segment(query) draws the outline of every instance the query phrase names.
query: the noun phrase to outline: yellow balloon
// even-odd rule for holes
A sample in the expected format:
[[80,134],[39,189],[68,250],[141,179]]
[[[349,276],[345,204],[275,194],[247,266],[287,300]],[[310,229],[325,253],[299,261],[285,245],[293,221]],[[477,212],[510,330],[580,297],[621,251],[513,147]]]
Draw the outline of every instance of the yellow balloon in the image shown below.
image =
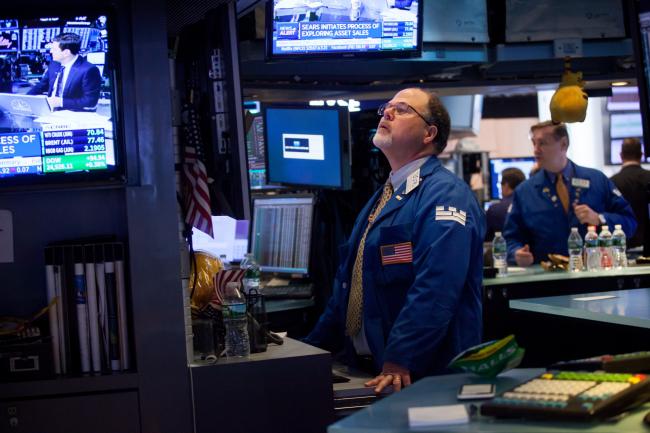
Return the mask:
[[196,271],[192,260],[191,263],[190,278],[189,282],[191,291],[193,283],[195,288],[191,301],[192,305],[200,309],[207,305],[214,293],[214,285],[213,278],[224,266],[218,258],[209,253],[201,251],[195,252],[196,264]]
[[582,72],[573,73],[567,70],[563,75],[560,86],[551,98],[550,107],[552,121],[557,123],[562,122],[566,123],[577,122],[581,122],[585,120],[588,102],[588,95],[583,91]]

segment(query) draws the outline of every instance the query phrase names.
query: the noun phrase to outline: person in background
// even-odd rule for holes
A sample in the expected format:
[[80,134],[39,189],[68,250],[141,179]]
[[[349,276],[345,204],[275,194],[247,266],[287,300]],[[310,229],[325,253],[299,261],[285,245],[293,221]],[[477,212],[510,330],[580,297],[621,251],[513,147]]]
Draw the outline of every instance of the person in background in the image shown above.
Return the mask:
[[450,360],[460,352],[480,342],[482,333],[481,289],[483,260],[482,247],[485,230],[484,213],[466,183],[443,167],[437,156],[445,148],[450,129],[450,120],[446,109],[435,95],[421,89],[411,88],[399,92],[377,111],[381,117],[373,142],[387,158],[392,171],[383,189],[376,192],[360,213],[348,241],[340,252],[341,261],[335,278],[332,295],[323,314],[305,342],[337,353],[343,350],[346,364],[366,368],[377,377],[365,384],[379,392],[390,384],[396,391],[425,375],[444,373]]
[[81,37],[74,33],[62,33],[53,38],[50,50],[53,60],[39,82],[29,90],[28,94],[32,95],[47,94],[50,107],[54,110],[95,111],[99,99],[101,86],[101,76],[98,68],[79,54],[81,46]]
[[637,224],[631,207],[611,181],[600,171],[580,166],[568,159],[569,138],[566,126],[548,121],[531,126],[531,135],[535,158],[541,168],[538,172],[520,185],[515,191],[511,208],[507,216],[503,233],[507,243],[509,261],[520,266],[526,266],[546,260],[550,253],[568,255],[567,240],[571,227],[578,227],[582,238],[586,233],[588,225],[608,225],[611,229],[616,224],[620,224],[628,237],[634,233]]
[[485,241],[491,242],[494,237],[495,232],[499,231],[503,231],[505,221],[508,210],[511,205],[514,191],[516,187],[526,179],[525,174],[519,168],[513,167],[503,169],[501,176],[501,186],[502,198],[499,202],[492,204],[486,212],[487,226]]
[[610,178],[612,181],[621,192],[623,196],[630,204],[634,212],[638,224],[637,229],[633,236],[627,239],[627,248],[642,246],[648,226],[649,215],[648,210],[648,186],[650,183],[650,171],[646,170],[641,167],[642,152],[640,140],[636,138],[627,138],[623,140],[620,156],[623,164],[620,172]]

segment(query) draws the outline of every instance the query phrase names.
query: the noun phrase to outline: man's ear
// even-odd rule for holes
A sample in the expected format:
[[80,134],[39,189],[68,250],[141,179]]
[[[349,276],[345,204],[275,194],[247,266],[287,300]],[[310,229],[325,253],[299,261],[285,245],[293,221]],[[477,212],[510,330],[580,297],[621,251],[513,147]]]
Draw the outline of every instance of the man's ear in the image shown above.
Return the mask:
[[424,143],[428,145],[433,143],[438,131],[436,126],[435,125],[431,125],[427,127],[425,136],[424,137]]
[[561,142],[562,140],[562,147],[565,151],[568,150],[569,144],[568,139],[566,137],[562,137]]

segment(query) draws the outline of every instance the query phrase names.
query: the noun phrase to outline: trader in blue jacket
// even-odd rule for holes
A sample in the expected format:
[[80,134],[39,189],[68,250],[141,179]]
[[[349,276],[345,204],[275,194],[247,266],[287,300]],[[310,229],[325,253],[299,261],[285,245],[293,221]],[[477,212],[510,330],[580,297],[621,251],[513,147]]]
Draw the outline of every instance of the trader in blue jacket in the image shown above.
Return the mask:
[[611,181],[600,171],[580,166],[569,160],[566,154],[569,144],[569,138],[565,125],[542,122],[531,127],[531,137],[534,149],[534,155],[541,170],[516,188],[511,209],[506,219],[504,234],[507,242],[509,261],[521,266],[527,266],[548,259],[548,253],[568,255],[567,242],[571,227],[578,227],[582,238],[586,233],[588,225],[608,225],[612,231],[615,224],[621,224],[627,237],[633,236],[637,224],[631,207]]
[[348,242],[341,249],[341,262],[335,279],[332,296],[322,316],[305,341],[333,352],[346,351],[347,362],[358,365],[369,360],[376,377],[365,385],[374,386],[377,393],[391,383],[396,391],[425,375],[444,373],[451,359],[461,351],[481,341],[481,322],[482,243],[485,231],[485,216],[469,187],[459,178],[444,168],[436,156],[445,148],[450,128],[449,115],[437,96],[420,89],[401,90],[378,110],[381,117],[373,142],[387,158],[392,171],[385,187],[375,193],[358,217]]

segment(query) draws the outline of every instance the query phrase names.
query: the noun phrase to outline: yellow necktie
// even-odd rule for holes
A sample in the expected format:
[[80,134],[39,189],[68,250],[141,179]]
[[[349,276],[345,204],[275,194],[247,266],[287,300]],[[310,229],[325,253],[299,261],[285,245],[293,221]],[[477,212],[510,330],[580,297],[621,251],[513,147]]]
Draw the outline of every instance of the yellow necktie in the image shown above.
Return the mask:
[[566,214],[568,211],[569,199],[569,195],[568,190],[564,182],[562,174],[558,172],[556,182],[556,190],[558,197],[560,200]]
[[354,264],[352,273],[350,293],[348,301],[348,305],[346,321],[346,329],[347,335],[352,336],[357,335],[361,328],[363,305],[363,296],[362,279],[363,271],[362,267],[366,236],[372,224],[392,195],[393,191],[390,181],[385,184],[382,195],[374,210],[371,213],[368,219],[368,223],[359,244],[357,253]]

